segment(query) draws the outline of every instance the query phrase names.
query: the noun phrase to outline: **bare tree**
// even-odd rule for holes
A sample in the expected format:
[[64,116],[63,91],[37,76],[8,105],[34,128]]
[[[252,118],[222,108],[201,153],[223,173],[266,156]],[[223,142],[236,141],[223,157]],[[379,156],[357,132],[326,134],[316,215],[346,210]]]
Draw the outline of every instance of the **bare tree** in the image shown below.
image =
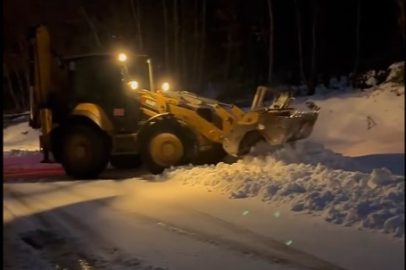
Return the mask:
[[173,11],[174,31],[174,68],[175,76],[176,80],[178,80],[179,66],[179,30],[178,11],[178,0],[174,0],[173,5]]
[[273,68],[273,53],[274,49],[273,44],[274,46],[273,33],[274,30],[273,15],[272,0],[267,0],[268,9],[269,19],[269,59],[268,78],[268,85],[270,86],[272,82]]
[[199,86],[201,86],[202,82],[204,67],[205,52],[206,34],[206,0],[203,0],[202,3],[202,12],[201,17],[202,15],[201,34],[201,42],[199,59],[199,63],[198,82]]
[[169,69],[169,35],[168,16],[168,12],[166,4],[166,0],[162,0],[162,5],[164,17],[164,32],[165,30],[164,37],[165,55],[165,72],[167,73]]
[[[134,4],[134,0],[129,0],[131,6],[131,10],[135,26],[136,25],[137,25],[138,18],[136,12],[135,6]],[[136,29],[135,33],[138,37],[139,32],[138,34],[138,27],[137,30]]]
[[397,3],[399,8],[398,17],[398,21],[400,28],[401,35],[404,43],[405,41],[405,0],[397,0]]
[[138,46],[138,50],[142,51],[143,49],[143,39],[142,35],[141,18],[140,5],[139,0],[135,0],[135,4],[134,5],[134,0],[130,0],[131,8],[133,16],[134,21],[137,27],[137,32]]
[[315,93],[315,87],[316,81],[315,83],[316,77],[316,30],[318,19],[318,5],[317,0],[313,0],[312,3],[313,14],[312,27],[312,44],[311,61],[311,65],[310,76],[308,80],[308,84],[309,94],[311,95]]
[[17,81],[19,92],[18,90],[18,95],[20,99],[20,103],[22,107],[22,109],[26,109],[26,104],[25,89],[24,84],[21,79],[20,74],[18,70],[14,65],[13,68],[13,69],[15,77]]
[[199,64],[199,53],[200,49],[199,44],[199,18],[198,13],[199,9],[198,6],[199,0],[195,0],[194,3],[194,37],[193,64],[193,78],[192,76],[194,83],[193,83],[194,88],[197,85],[196,82],[198,76]]
[[180,75],[181,81],[184,86],[188,85],[187,76],[188,71],[187,64],[187,52],[186,45],[188,34],[187,29],[188,31],[188,19],[187,14],[188,14],[187,10],[187,6],[188,0],[180,0],[180,15],[179,17],[181,18],[180,23],[180,53],[181,57],[180,62]]
[[100,39],[95,26],[91,20],[90,19],[86,10],[82,4],[80,7],[80,10],[85,19],[88,24],[90,29],[92,32],[97,46],[100,48],[102,47],[102,45],[100,41]]
[[142,27],[141,26],[141,10],[140,1],[138,0],[136,0],[137,19],[138,39],[139,45],[139,50],[142,51],[144,50]]
[[354,70],[354,74],[355,76],[358,70],[360,54],[360,46],[361,48],[360,39],[360,32],[361,14],[361,0],[357,0],[357,12],[356,19],[357,17],[356,24],[356,50],[355,57]]
[[304,71],[303,60],[302,38],[301,23],[300,11],[300,7],[298,3],[298,0],[294,0],[296,9],[297,31],[298,43],[299,55],[300,75],[301,83],[306,83],[306,79]]
[[14,103],[16,109],[18,112],[21,108],[20,104],[15,94],[14,88],[12,84],[11,76],[10,74],[8,65],[3,62],[3,69],[5,73],[5,76],[7,79],[10,95]]

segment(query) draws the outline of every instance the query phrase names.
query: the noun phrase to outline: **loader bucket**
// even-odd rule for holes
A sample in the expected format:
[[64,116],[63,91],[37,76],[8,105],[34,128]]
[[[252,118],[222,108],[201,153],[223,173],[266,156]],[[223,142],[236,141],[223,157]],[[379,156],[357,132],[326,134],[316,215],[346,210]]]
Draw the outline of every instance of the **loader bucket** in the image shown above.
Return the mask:
[[282,110],[262,109],[264,110],[255,111],[251,112],[244,116],[244,118],[234,124],[229,132],[225,136],[223,142],[223,148],[229,155],[238,157],[247,154],[252,146],[254,146],[259,141],[264,140],[269,144],[273,146],[281,145],[286,143],[304,139],[310,136],[318,116],[318,111],[306,112],[299,112],[292,109]]

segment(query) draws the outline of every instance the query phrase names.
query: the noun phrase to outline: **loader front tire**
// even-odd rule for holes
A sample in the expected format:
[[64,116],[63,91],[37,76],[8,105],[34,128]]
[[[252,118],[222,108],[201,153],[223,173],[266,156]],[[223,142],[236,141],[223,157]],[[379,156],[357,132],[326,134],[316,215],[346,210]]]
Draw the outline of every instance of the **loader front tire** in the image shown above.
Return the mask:
[[140,151],[143,165],[145,166],[147,170],[153,174],[160,174],[167,168],[174,166],[179,166],[188,164],[192,162],[196,154],[196,138],[192,131],[185,125],[175,119],[168,119],[162,120],[150,125],[145,128],[141,137],[141,142]]
[[75,124],[75,126],[69,127],[68,132],[64,138],[62,147],[61,160],[62,165],[67,175],[75,179],[96,179],[105,169],[109,161],[110,145],[106,134],[94,127],[87,125]]

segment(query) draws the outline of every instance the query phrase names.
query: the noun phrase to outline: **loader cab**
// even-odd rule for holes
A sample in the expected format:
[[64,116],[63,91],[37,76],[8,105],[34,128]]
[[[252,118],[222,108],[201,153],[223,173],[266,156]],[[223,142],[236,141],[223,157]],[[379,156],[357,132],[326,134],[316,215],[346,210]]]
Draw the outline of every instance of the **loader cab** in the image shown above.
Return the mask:
[[126,60],[122,55],[112,54],[98,54],[94,55],[89,55],[77,56],[64,59],[64,64],[68,71],[68,77],[69,87],[68,96],[70,111],[79,103],[91,103],[96,104],[102,108],[113,124],[116,130],[124,132],[131,132],[135,130],[137,124],[140,120],[141,111],[138,96],[133,92],[139,89],[146,89],[150,88],[149,83],[150,82],[148,64],[145,57],[135,57],[125,56]]
[[[89,55],[70,57],[65,59],[65,65],[69,72],[70,91],[75,98],[79,99],[93,99],[111,93],[115,95],[128,94],[132,92],[128,89],[151,89],[150,85],[149,72],[147,61],[146,57],[136,57],[142,59],[133,59],[124,61],[120,61],[116,54],[97,54],[95,55]],[[135,81],[138,87],[135,87],[134,83],[130,84]]]

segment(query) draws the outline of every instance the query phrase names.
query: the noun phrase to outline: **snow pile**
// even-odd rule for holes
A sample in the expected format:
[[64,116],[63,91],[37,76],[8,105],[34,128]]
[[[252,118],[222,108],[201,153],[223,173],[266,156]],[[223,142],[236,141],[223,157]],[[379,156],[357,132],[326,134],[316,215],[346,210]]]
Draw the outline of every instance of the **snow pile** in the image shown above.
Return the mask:
[[[403,238],[404,214],[404,178],[395,177],[386,169],[375,169],[370,174],[357,171],[345,170],[336,168],[348,166],[357,167],[347,158],[343,157],[321,147],[310,147],[314,144],[305,143],[296,150],[284,148],[266,156],[249,156],[233,164],[220,163],[216,165],[196,167],[189,166],[165,171],[162,175],[155,178],[159,181],[180,181],[188,185],[196,185],[218,190],[234,199],[253,197],[258,197],[263,201],[280,205],[287,205],[292,211],[309,213],[319,216],[329,222],[346,226],[360,226],[364,228],[382,231]],[[306,155],[305,149],[309,150]]]
[[[331,91],[325,95],[316,95],[309,99],[317,104],[321,108],[320,113],[313,132],[309,139],[318,142],[335,151],[348,156],[358,156],[374,154],[404,153],[405,111],[404,86],[394,83],[389,82],[364,91],[354,91],[349,92],[337,91]],[[295,102],[299,104],[305,101],[305,99],[299,99]]]
[[[39,151],[39,138],[40,132],[31,128],[28,124],[28,122],[24,122],[14,125],[10,126],[4,129],[3,130],[3,153],[6,152],[16,150],[13,152],[20,151]],[[15,154],[17,153],[12,153]]]
[[386,82],[402,82],[402,78],[404,83],[404,62],[393,63],[389,68],[389,74],[386,80]]
[[338,80],[336,77],[332,77],[329,82],[329,89],[344,89],[349,87],[349,81],[347,76],[342,75]]
[[271,156],[277,160],[288,164],[291,163],[302,163],[315,165],[320,164],[324,165],[330,168],[347,170],[348,171],[369,170],[359,164],[353,159],[334,152],[326,148],[321,144],[308,141],[298,141],[293,146],[285,145],[287,146],[274,147],[269,145],[264,142],[259,143],[251,149],[251,156]]

